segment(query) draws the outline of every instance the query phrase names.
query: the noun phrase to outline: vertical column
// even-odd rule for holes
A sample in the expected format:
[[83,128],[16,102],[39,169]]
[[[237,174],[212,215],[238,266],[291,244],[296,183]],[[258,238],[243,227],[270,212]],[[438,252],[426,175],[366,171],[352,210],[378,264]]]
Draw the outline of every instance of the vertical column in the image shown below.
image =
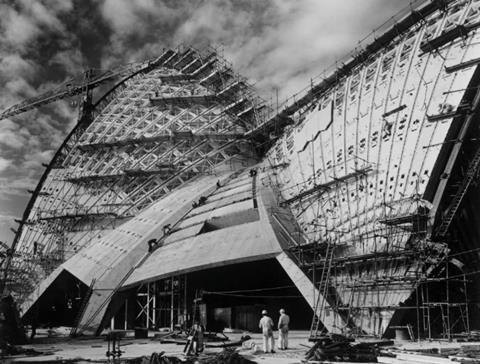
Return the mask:
[[431,326],[431,313],[430,308],[429,291],[429,287],[427,282],[426,296],[427,304],[427,314],[428,320],[427,318],[428,326],[428,339],[430,340],[432,339]]
[[170,327],[173,332],[174,326],[174,285],[174,279],[172,276],[170,280],[171,293],[170,312]]
[[147,283],[146,288],[146,308],[145,312],[146,314],[146,320],[145,327],[147,330],[150,326],[150,283]]
[[466,331],[469,337],[470,337],[470,330],[469,315],[469,311],[467,289],[467,284],[466,275],[464,272],[463,277],[464,293],[465,301],[465,305],[466,323]]
[[450,291],[449,293],[450,288],[449,279],[450,279],[449,274],[449,266],[448,249],[445,263],[446,265],[446,270],[445,268],[446,276],[446,304],[447,324],[447,337],[449,341],[452,341],[451,332],[451,328],[450,307]]
[[125,306],[124,323],[124,330],[127,330],[128,328],[128,297],[125,301]]
[[184,290],[183,309],[183,322],[185,329],[187,326],[188,315],[187,310],[187,276],[188,275],[184,274]]
[[152,325],[154,329],[158,329],[156,327],[156,310],[157,312],[156,301],[157,296],[156,292],[157,282],[151,282],[153,290],[152,295],[153,293],[152,302]]

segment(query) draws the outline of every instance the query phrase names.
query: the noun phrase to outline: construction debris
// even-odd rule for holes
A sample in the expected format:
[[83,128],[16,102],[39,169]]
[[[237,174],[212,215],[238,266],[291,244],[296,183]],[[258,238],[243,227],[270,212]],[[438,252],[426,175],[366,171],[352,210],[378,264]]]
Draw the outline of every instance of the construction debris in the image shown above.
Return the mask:
[[[248,335],[242,335],[242,336],[239,340],[231,341],[230,342],[229,338],[224,335],[226,339],[227,340],[220,338],[222,337],[215,335],[217,336],[210,337],[212,336],[206,337],[207,341],[214,341],[211,343],[207,343],[206,342],[205,347],[219,348],[220,347],[224,348],[231,347],[236,347],[243,346],[243,343],[246,342],[251,341],[251,337]],[[224,342],[227,341],[229,342]]]
[[465,345],[458,348],[452,348],[439,350],[439,349],[416,351],[403,351],[395,350],[388,353],[382,352],[378,357],[378,363],[401,364],[406,364],[404,363],[414,364],[421,363],[426,364],[430,363],[434,364],[453,363],[459,363],[480,364],[480,345]]
[[308,350],[305,357],[307,362],[313,362],[326,360],[340,362],[361,362],[370,363],[377,362],[378,350],[380,346],[392,345],[393,341],[362,342],[357,344],[352,344],[352,340],[341,335],[332,335],[319,338],[313,347]]
[[[204,341],[209,344],[204,345],[207,347],[222,347],[222,345],[214,344],[210,343],[222,343],[225,345],[232,346],[227,344],[234,344],[233,346],[240,346],[242,342],[249,339],[248,334],[245,339],[243,336],[242,339],[238,341],[238,344],[230,343],[224,343],[230,341],[229,337],[223,334],[219,334],[215,332],[204,332]],[[188,340],[188,336],[186,332],[180,331],[174,331],[160,337],[160,343],[174,343],[178,345],[185,345]]]
[[173,356],[166,356],[164,352],[158,353],[154,353],[149,357],[145,357],[128,361],[129,364],[179,364],[177,363],[194,364],[198,363],[201,364],[255,364],[255,362],[245,358],[233,349],[226,349],[221,352],[214,354],[203,354],[197,357],[188,357],[184,360]]
[[183,361],[176,357],[170,356],[164,356],[165,352],[161,352],[159,353],[154,353],[149,357],[144,357],[128,361],[129,364],[172,364],[183,363]]
[[20,346],[17,346],[11,345],[7,343],[5,347],[0,351],[0,358],[10,356],[33,356],[48,355],[52,353],[51,351],[41,351],[30,348],[24,348]]
[[217,354],[207,356],[203,358],[199,358],[199,363],[206,364],[251,364],[256,362],[247,359],[239,354],[235,349],[227,348],[221,352]]

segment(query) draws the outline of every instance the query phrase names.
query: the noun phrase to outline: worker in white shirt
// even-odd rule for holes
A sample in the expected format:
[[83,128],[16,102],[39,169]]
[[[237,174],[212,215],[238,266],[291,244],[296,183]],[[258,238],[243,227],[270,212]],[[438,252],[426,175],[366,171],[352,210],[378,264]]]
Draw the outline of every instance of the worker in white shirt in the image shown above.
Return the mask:
[[[268,316],[267,315],[267,311],[263,309],[262,313],[262,317],[259,323],[259,328],[262,329],[263,339],[263,348],[265,353],[269,352],[274,353],[274,339],[273,332],[274,324],[272,319]],[[271,347],[270,345],[271,350],[268,350],[269,344],[270,341]]]
[[279,314],[280,312],[279,322],[278,320],[279,340],[278,347],[282,350],[286,350],[288,347],[288,339],[289,325],[290,319],[288,315],[286,314],[284,309],[280,309]]

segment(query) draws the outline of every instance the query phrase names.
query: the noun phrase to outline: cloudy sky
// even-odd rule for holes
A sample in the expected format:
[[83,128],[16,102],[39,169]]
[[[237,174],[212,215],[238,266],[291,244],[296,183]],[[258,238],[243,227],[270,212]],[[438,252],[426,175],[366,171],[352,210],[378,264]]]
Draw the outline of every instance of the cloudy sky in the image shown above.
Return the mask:
[[[235,69],[255,83],[261,95],[269,100],[277,89],[281,100],[308,85],[311,78],[318,75],[338,58],[358,46],[358,41],[410,3],[406,0],[152,0],[0,0],[0,110],[15,103],[46,91],[89,68],[107,69],[112,66],[153,57],[160,54],[163,48],[185,43],[198,47],[209,44],[216,45],[233,64]],[[14,238],[10,228],[18,225],[12,220],[21,216],[30,196],[27,190],[34,189],[43,170],[42,163],[47,163],[75,123],[76,114],[72,100],[65,100],[0,122],[0,240],[9,243]]]

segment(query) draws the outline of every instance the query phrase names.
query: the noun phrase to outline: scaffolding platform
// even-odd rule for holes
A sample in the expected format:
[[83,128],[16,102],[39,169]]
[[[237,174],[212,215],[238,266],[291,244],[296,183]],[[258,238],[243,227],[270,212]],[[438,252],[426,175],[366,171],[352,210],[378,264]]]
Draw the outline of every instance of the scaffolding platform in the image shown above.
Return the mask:
[[198,104],[209,105],[214,103],[218,101],[216,94],[205,94],[201,95],[186,95],[172,96],[150,97],[150,103],[155,106],[166,107],[170,105],[177,104],[187,106],[193,104]]

